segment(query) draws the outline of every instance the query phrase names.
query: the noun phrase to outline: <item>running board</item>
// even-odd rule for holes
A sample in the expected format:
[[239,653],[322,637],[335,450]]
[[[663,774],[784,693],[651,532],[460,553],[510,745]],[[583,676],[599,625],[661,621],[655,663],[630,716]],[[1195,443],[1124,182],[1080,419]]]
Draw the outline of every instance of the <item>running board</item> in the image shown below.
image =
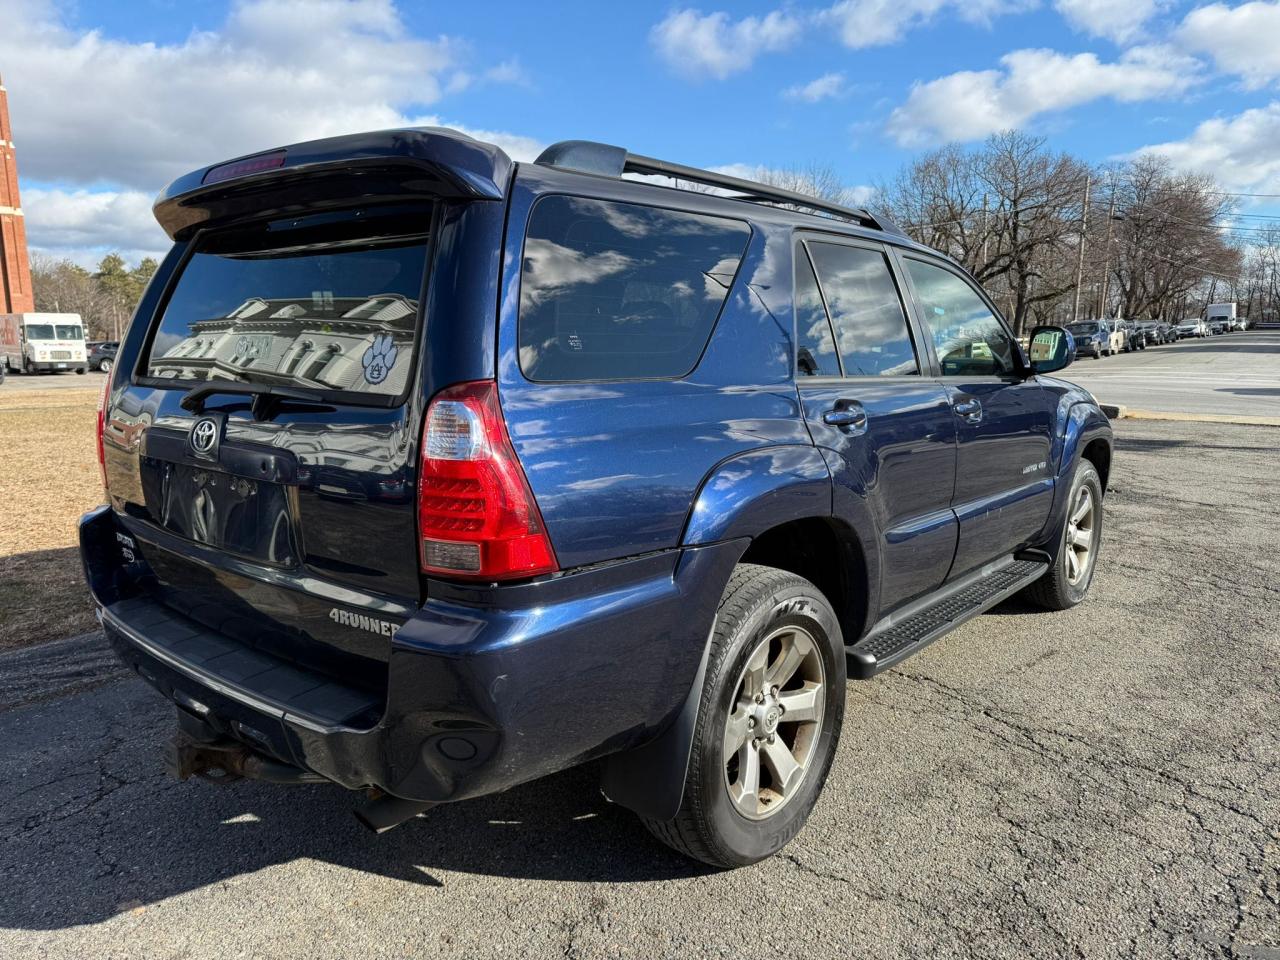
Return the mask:
[[1043,575],[1048,569],[1047,562],[1010,557],[986,566],[876,625],[868,635],[854,645],[846,647],[849,679],[868,679],[902,661],[961,624],[991,608]]

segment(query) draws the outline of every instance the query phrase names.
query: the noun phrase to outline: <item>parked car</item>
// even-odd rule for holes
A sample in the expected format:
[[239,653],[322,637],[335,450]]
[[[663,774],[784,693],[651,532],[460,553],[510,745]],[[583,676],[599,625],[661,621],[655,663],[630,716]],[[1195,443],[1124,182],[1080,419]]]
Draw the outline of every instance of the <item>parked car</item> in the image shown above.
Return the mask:
[[1140,322],[1129,320],[1120,321],[1126,332],[1126,352],[1146,349],[1147,344],[1146,331]]
[[1192,337],[1201,338],[1208,335],[1208,330],[1204,320],[1198,317],[1193,318],[1188,318],[1180,322],[1176,327],[1179,337],[1183,338]]
[[98,370],[109,373],[113,366],[115,357],[119,344],[115,341],[99,341],[88,343],[88,351],[87,356],[89,369]]
[[1206,321],[1210,335],[1219,335],[1228,332],[1228,321],[1225,317],[1215,316]]
[[1145,343],[1152,346],[1162,345],[1166,342],[1165,335],[1161,332],[1160,325],[1157,321],[1144,321],[1139,324],[1142,330]]
[[[178,730],[167,756],[177,777],[335,783],[369,794],[361,819],[381,831],[444,802],[480,796],[599,758],[604,795],[639,814],[657,837],[686,855],[723,867],[751,863],[774,853],[802,828],[828,775],[846,711],[846,678],[870,679],[1014,592],[1057,611],[1085,600],[1096,567],[1112,453],[1112,427],[1089,393],[1055,376],[1073,357],[1072,336],[1060,327],[1035,327],[1025,353],[987,295],[961,266],[865,211],[580,140],[551,146],[532,164],[464,135],[429,127],[307,142],[195,171],[165,189],[153,210],[174,243],[137,309],[105,391],[97,442],[108,500],[79,524],[85,572],[105,631],[118,654],[177,708]],[[627,172],[730,190],[730,197],[623,178]],[[857,717],[858,739],[879,735]]]
[[1096,359],[1112,354],[1111,339],[1112,333],[1108,325],[1103,321],[1083,321],[1068,325],[1067,329],[1071,333],[1074,340],[1076,356],[1089,356]]
[[1164,342],[1172,344],[1177,342],[1180,338],[1178,333],[1176,324],[1168,322],[1161,321],[1161,326],[1163,330]]

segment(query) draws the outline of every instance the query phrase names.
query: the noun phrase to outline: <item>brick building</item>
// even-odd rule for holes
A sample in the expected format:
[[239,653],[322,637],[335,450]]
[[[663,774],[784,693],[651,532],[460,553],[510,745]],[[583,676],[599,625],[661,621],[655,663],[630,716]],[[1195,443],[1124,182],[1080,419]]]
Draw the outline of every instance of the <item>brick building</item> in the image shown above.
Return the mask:
[[5,86],[0,77],[0,314],[30,312],[35,310],[23,215],[20,203],[15,149]]

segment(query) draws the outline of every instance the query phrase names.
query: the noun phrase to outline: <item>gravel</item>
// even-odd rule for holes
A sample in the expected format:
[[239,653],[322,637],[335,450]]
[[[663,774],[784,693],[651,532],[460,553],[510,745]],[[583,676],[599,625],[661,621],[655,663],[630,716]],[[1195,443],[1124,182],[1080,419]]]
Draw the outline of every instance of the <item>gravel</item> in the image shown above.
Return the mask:
[[[160,748],[171,727],[170,707],[134,678],[0,712],[0,876],[0,957],[384,957],[1201,957],[1280,958],[1280,617],[1280,558],[1273,539],[1280,522],[1276,429],[1122,420],[1101,564],[1090,600],[1064,614],[1044,614],[1013,602],[977,619],[879,679],[849,685],[850,707],[838,759],[810,824],[782,854],[753,868],[708,873],[659,847],[630,815],[600,798],[590,768],[571,771],[493,797],[442,808],[379,838],[363,832],[349,814],[359,799],[336,788],[176,783],[163,778]],[[4,658],[0,674],[20,670]]]

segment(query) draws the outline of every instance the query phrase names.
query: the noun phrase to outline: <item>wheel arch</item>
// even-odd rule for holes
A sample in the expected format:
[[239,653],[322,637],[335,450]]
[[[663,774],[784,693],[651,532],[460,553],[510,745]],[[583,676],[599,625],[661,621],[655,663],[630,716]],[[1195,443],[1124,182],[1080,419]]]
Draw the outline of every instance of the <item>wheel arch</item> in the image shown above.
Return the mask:
[[[736,563],[748,562],[790,571],[814,583],[834,607],[846,643],[862,635],[874,611],[870,610],[872,566],[856,530],[831,516],[832,479],[820,450],[810,446],[792,445],[756,449],[719,463],[702,484],[686,525],[684,547],[745,537],[745,546]],[[652,740],[606,759],[600,784],[611,801],[656,821],[675,817],[683,793],[714,621],[708,626],[701,664],[677,714]]]

